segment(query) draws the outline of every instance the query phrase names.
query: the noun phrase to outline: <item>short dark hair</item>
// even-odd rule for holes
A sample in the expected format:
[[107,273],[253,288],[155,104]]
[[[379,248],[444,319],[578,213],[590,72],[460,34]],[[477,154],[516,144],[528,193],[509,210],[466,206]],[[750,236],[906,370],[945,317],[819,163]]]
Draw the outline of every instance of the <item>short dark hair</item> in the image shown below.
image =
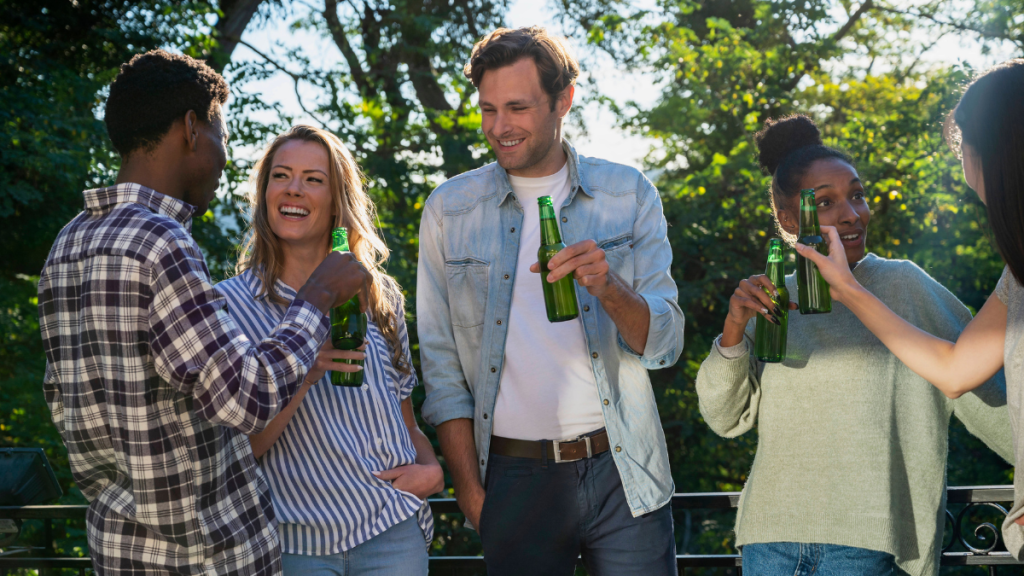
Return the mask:
[[184,55],[169,53],[163,50],[154,50],[135,56],[122,66],[110,89],[110,93],[106,103],[104,119],[110,139],[116,151],[125,158],[139,149],[152,149],[167,133],[175,120],[184,116],[189,110],[193,110],[199,120],[206,123],[210,122],[215,112],[215,105],[225,103],[229,94],[227,83],[219,74],[203,62]]
[[763,172],[773,176],[771,195],[773,211],[783,202],[798,195],[800,181],[814,162],[825,159],[837,159],[855,168],[852,158],[840,150],[824,145],[818,128],[812,119],[804,115],[791,115],[776,119],[767,119],[762,129],[754,135],[758,151],[758,162]]
[[998,250],[1017,281],[1024,284],[1024,95],[1024,59],[1013,59],[987,71],[971,83],[951,115],[952,122],[947,121],[947,140],[956,152],[961,142],[966,142],[980,159],[988,217]]
[[551,110],[554,110],[557,97],[570,85],[574,85],[580,73],[580,68],[578,62],[564,38],[550,35],[543,27],[534,26],[515,29],[501,28],[496,29],[474,45],[470,60],[464,67],[464,73],[478,89],[485,72],[513,64],[523,58],[531,58],[537,66],[543,90],[549,95]]

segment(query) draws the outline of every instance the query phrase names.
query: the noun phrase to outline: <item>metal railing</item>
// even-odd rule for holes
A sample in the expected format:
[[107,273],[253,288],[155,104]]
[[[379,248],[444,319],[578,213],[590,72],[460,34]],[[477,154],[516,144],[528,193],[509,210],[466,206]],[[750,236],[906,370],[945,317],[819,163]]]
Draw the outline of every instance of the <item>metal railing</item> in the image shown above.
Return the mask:
[[[999,566],[1022,565],[1001,547],[1000,524],[1008,510],[999,503],[1013,502],[1012,486],[983,486],[978,487],[951,487],[947,489],[947,543],[943,549],[941,561],[942,566],[970,566],[987,567],[989,575],[996,575]],[[5,574],[12,569],[38,569],[43,576],[61,569],[73,569],[83,576],[92,571],[89,557],[54,557],[52,547],[42,548],[17,548],[0,552],[0,572]],[[42,520],[44,527],[44,541],[53,544],[53,522],[60,520],[84,520],[87,506],[83,505],[0,507],[0,520]],[[726,510],[738,507],[739,492],[675,494],[672,501],[674,511],[699,510]],[[430,556],[429,563],[431,573],[455,576],[483,575],[486,571],[482,556]],[[738,576],[742,573],[742,560],[739,554],[705,555],[683,554],[676,557],[681,575],[694,568],[733,568]],[[461,513],[455,499],[429,499],[433,515]],[[995,521],[977,520],[977,512],[987,512],[998,517]],[[963,535],[963,529],[971,529],[973,524],[973,537]]]

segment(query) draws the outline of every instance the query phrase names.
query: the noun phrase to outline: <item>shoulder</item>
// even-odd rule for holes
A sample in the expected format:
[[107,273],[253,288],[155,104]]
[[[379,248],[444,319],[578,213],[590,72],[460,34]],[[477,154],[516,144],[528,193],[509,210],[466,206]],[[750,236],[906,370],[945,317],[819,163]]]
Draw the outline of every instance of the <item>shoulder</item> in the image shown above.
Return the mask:
[[656,196],[656,190],[652,182],[638,169],[634,167],[602,159],[578,155],[580,177],[587,189],[594,193],[598,193],[616,196],[635,195],[638,203],[645,203],[652,195]]
[[478,204],[494,195],[498,192],[497,180],[498,176],[497,171],[501,169],[497,163],[493,162],[484,166],[458,175],[445,181],[432,192],[425,203],[425,207],[435,214],[438,219],[443,215],[448,215],[471,211]]
[[870,267],[867,277],[861,280],[864,285],[903,316],[915,319],[914,323],[924,328],[932,328],[931,333],[942,332],[945,327],[955,332],[947,333],[944,337],[954,336],[972,317],[970,312],[966,307],[955,295],[918,265],[910,260],[884,258],[870,254],[865,259]]
[[240,274],[224,280],[215,285],[218,291],[231,299],[237,299],[244,295],[250,295],[251,291],[248,277],[252,274],[251,270],[245,270]]

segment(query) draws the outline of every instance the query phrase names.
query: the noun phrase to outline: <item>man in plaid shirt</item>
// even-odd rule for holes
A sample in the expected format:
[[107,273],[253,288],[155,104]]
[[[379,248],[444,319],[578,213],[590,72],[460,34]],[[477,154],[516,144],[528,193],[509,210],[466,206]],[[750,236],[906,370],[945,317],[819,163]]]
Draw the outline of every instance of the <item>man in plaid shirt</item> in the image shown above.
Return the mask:
[[44,389],[55,423],[65,441],[76,483],[91,502],[87,515],[89,547],[97,574],[280,574],[280,548],[267,484],[253,457],[247,435],[260,431],[294,395],[329,332],[327,309],[365,291],[368,274],[350,254],[332,254],[312,275],[275,331],[260,342],[249,342],[227,315],[224,298],[213,288],[201,251],[189,233],[192,216],[205,214],[226,163],[226,128],[220,110],[229,93],[225,81],[205,64],[187,57],[155,51],[131,59],[111,86],[105,113],[108,134],[123,159],[116,186],[84,191],[85,208],[58,236],[41,275],[39,287],[40,324],[47,360]]

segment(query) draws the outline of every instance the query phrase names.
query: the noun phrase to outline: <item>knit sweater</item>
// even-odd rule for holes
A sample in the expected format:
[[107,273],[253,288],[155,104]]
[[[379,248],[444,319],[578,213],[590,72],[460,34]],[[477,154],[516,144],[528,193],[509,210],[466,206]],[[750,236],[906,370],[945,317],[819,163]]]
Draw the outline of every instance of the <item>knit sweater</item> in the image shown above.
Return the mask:
[[[894,554],[900,568],[913,576],[937,574],[944,522],[948,422],[953,413],[979,438],[1006,460],[1013,461],[1013,447],[1002,373],[973,392],[952,401],[910,370],[884,347],[843,304],[833,301],[832,313],[816,315],[789,314],[787,360],[776,364],[758,363],[753,355],[754,320],[747,325],[744,344],[750,353],[728,360],[716,345],[696,377],[701,412],[708,425],[721,436],[736,437],[758,425],[759,441],[753,467],[742,494],[736,522],[737,545],[778,542],[825,543],[865,548]],[[972,316],[959,300],[912,262],[884,259],[869,253],[853,270],[858,281],[904,319],[938,337],[954,340]],[[785,278],[790,294],[798,294],[794,275]]]

